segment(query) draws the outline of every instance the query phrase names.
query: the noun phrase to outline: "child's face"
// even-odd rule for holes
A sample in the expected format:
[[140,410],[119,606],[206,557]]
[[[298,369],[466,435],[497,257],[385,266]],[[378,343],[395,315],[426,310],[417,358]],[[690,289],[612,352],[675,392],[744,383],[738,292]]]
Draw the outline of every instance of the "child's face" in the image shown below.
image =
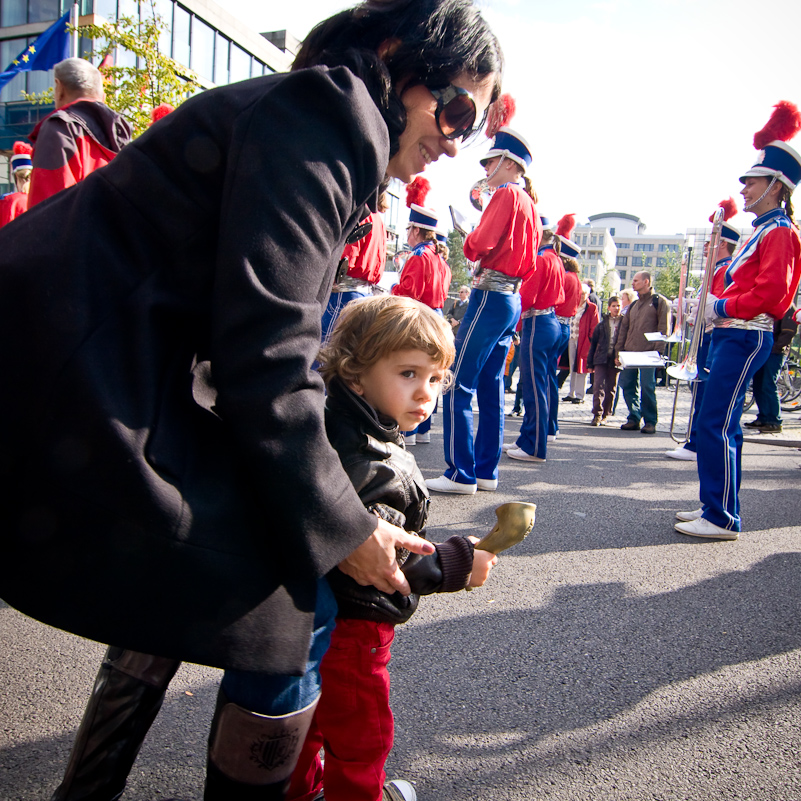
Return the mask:
[[356,383],[351,384],[352,389],[360,395],[378,412],[395,420],[404,432],[413,429],[431,415],[445,375],[445,369],[435,363],[431,356],[421,350],[400,350],[384,356],[362,374]]

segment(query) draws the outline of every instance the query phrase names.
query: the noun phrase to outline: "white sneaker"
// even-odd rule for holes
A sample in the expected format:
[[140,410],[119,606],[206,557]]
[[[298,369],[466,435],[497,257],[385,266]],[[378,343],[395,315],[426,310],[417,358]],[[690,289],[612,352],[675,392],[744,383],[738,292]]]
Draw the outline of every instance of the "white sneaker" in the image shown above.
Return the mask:
[[547,442],[551,442],[556,440],[557,438],[558,440],[559,432],[558,432],[552,435],[547,435]]
[[527,453],[520,448],[515,447],[506,452],[507,456],[511,458],[524,461],[539,462],[545,462],[546,460],[536,456]]
[[498,486],[498,479],[485,479],[477,478],[477,489],[484,491],[496,491]]
[[681,511],[676,513],[675,516],[678,520],[687,522],[696,520],[702,517],[703,510],[704,509],[700,508],[692,511]]
[[690,536],[715,539],[728,540],[737,540],[739,535],[738,532],[722,528],[702,517],[697,519],[692,521],[678,523],[674,524],[674,528],[681,533]]
[[412,446],[416,445],[417,439],[416,440],[417,434],[412,434],[410,435],[404,435],[404,439],[406,446]]
[[665,452],[665,456],[676,460],[693,461],[697,461],[697,454],[694,452],[689,450],[682,445],[674,449]]
[[508,452],[509,450],[517,447],[515,443],[503,443],[501,449],[502,452]]
[[436,492],[469,495],[475,494],[477,488],[477,484],[465,484],[452,481],[444,475],[434,479],[428,479],[425,481],[427,488]]
[[431,436],[429,431],[425,433],[416,433],[416,444],[429,444],[431,441]]
[[415,789],[411,783],[405,780],[399,779],[394,779],[384,784],[382,795],[382,801],[417,801],[417,795]]

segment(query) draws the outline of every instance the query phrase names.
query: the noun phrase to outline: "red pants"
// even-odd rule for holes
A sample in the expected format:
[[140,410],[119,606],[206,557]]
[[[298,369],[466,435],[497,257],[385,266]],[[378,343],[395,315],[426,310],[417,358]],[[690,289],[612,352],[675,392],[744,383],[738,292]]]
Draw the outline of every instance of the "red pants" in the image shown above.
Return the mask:
[[[394,632],[393,624],[351,619],[337,618],[329,649],[323,658],[320,668],[322,684],[321,696],[286,797],[287,801],[312,801],[324,789],[326,801],[381,801],[385,777],[384,766],[393,744],[394,721],[389,703],[389,674],[387,669]],[[324,768],[318,754],[322,747],[325,754]]]

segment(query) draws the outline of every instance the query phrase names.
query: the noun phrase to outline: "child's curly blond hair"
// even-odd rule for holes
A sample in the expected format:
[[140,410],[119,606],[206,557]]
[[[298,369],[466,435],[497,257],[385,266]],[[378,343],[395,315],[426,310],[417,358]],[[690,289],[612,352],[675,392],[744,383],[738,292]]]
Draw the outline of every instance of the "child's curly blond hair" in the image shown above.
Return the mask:
[[[318,354],[319,371],[327,385],[336,374],[347,384],[355,383],[363,373],[383,357],[400,350],[419,350],[428,354],[440,368],[447,370],[455,359],[454,339],[450,325],[430,308],[409,297],[383,295],[369,297],[348,303],[339,317],[329,341]],[[451,377],[449,371],[443,386],[447,386]]]

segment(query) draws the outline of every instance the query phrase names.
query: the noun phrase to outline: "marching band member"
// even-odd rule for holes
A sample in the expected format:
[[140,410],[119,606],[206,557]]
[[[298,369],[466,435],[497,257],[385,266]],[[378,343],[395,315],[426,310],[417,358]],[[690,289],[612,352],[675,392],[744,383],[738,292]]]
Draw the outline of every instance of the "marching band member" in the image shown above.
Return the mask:
[[[686,443],[666,452],[665,456],[676,460],[693,461],[697,460],[697,438],[699,415],[707,379],[707,361],[713,327],[709,326],[705,331],[698,350],[696,362],[698,373],[697,381],[693,382],[692,395],[692,417],[690,435]],[[714,256],[715,262],[715,274],[725,273],[732,261],[732,257],[740,238],[739,232],[727,221],[738,212],[733,197],[720,202],[719,206],[724,209],[724,220],[721,230],[720,240],[717,252]],[[711,243],[709,239],[704,244],[703,256],[706,260]],[[714,213],[710,218],[710,223],[714,218]]]
[[13,146],[13,154],[9,160],[13,175],[16,191],[5,195],[0,200],[0,227],[5,225],[26,211],[28,206],[28,194],[30,186],[30,180],[32,169],[32,146],[25,142],[15,142]]
[[[536,196],[525,173],[532,160],[531,150],[521,135],[506,126],[497,130],[492,148],[481,162],[486,172],[488,187],[495,190],[477,227],[465,238],[464,253],[472,261],[480,261],[466,313],[456,339],[456,357],[453,383],[444,396],[444,446],[447,468],[443,476],[425,481],[433,491],[473,495],[477,489],[492,491],[496,489],[504,420],[504,396],[503,375],[506,357],[520,313],[520,297],[517,291],[521,280],[532,267],[543,229],[535,207]],[[472,403],[474,396],[479,400],[479,424],[474,441]],[[518,184],[523,177],[525,186]]]
[[[411,202],[407,239],[411,252],[402,269],[400,281],[392,289],[392,295],[411,297],[441,314],[451,281],[451,269],[445,260],[449,249],[439,239],[442,235],[438,230],[439,221],[436,212]],[[406,445],[426,444],[430,442],[431,415],[412,431],[404,432]],[[414,183],[423,185],[423,195],[418,195],[423,201],[428,189],[429,182],[425,179],[416,179]]]
[[564,265],[559,257],[560,241],[551,230],[544,230],[542,238],[542,245],[538,252],[534,268],[524,279],[520,289],[522,314],[520,377],[525,411],[519,435],[514,446],[504,445],[504,449],[510,458],[526,461],[546,461],[550,397],[550,380],[562,333],[560,324],[556,319],[554,307],[564,301]]
[[366,235],[354,242],[345,246],[340,262],[343,275],[338,273],[322,318],[322,343],[327,343],[338,317],[345,305],[353,300],[372,295],[383,274],[386,260],[386,229],[382,215],[388,208],[386,195],[383,191],[379,196],[377,211],[373,212],[360,222],[360,227],[369,224],[371,228]]
[[714,326],[709,357],[709,379],[716,391],[705,393],[700,412],[697,452],[701,509],[677,513],[676,531],[692,536],[735,541],[741,529],[738,493],[741,475],[742,431],[740,423],[745,391],[755,372],[766,362],[772,346],[774,321],[784,315],[794,299],[801,276],[801,238],[793,221],[792,192],[801,179],[801,156],[785,142],[801,129],[801,115],[795,106],[784,101],[777,105],[768,125],[754,137],[754,146],[761,151],[757,163],[739,179],[743,184],[744,210],[756,215],[753,232],[727,270],[716,273],[704,310],[706,320]]
[[560,325],[560,337],[556,347],[550,378],[550,394],[548,436],[555,439],[558,435],[559,386],[557,377],[559,370],[558,364],[560,356],[568,345],[572,320],[583,300],[583,294],[579,275],[580,269],[577,260],[582,248],[569,239],[576,225],[574,213],[563,216],[557,224],[556,237],[560,245],[560,256],[564,266],[564,300],[555,307],[556,320]]

